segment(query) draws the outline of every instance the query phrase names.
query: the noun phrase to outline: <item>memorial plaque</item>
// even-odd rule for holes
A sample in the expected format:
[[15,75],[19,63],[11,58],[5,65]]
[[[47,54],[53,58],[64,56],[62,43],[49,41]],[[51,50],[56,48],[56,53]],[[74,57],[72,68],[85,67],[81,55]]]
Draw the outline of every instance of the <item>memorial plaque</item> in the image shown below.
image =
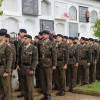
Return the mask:
[[38,15],[38,0],[22,0],[22,14],[25,15]]
[[88,7],[86,7],[80,6],[79,9],[79,21],[82,22],[87,22],[86,19],[86,12],[88,11]]
[[78,24],[76,23],[69,23],[69,36],[74,37],[78,37]]
[[40,20],[40,31],[46,30],[51,31],[49,30],[54,30],[54,21],[52,20]]

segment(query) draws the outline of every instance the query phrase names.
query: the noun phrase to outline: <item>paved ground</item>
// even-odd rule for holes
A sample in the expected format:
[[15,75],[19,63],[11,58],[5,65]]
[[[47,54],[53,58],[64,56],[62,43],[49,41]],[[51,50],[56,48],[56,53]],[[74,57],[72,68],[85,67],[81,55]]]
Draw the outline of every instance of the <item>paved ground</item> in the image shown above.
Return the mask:
[[[52,100],[100,100],[100,97],[93,96],[85,95],[78,94],[70,93],[66,92],[66,95],[62,97],[54,95],[58,92],[57,91],[53,91],[52,96]],[[43,95],[41,94],[36,93],[39,91],[35,89],[35,91],[34,96],[35,96],[34,100],[40,100]],[[23,98],[17,99],[16,95],[20,93],[17,93],[13,92],[13,95],[12,100],[25,100]]]

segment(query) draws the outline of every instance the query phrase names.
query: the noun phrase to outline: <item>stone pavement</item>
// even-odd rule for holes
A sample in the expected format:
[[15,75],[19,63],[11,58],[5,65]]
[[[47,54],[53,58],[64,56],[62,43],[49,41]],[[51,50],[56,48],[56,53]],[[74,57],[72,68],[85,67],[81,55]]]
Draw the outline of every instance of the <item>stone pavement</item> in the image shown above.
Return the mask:
[[[100,97],[93,96],[85,95],[77,94],[66,92],[66,95],[62,97],[60,96],[58,96],[54,95],[58,92],[57,91],[53,91],[52,96],[52,100],[100,100]],[[35,96],[34,100],[41,100],[41,96],[42,97],[44,96],[42,94],[38,94],[38,90],[36,88],[35,91],[34,96]],[[24,100],[24,98],[20,98],[20,99],[19,98],[17,99],[16,95],[20,94],[18,93],[13,92],[13,95],[12,100],[19,100]]]

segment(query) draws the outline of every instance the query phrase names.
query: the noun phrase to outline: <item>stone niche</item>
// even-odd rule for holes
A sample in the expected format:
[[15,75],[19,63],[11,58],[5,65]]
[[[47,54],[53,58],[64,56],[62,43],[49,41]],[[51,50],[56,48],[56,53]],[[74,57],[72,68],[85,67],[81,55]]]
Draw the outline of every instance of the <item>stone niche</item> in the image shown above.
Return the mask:
[[65,24],[61,23],[57,23],[56,26],[56,34],[63,34],[64,36],[65,32]]
[[8,33],[12,33],[13,32],[17,33],[19,29],[19,22],[16,18],[10,17],[8,17],[8,18],[4,20],[2,24],[3,24],[2,27],[3,28],[7,29],[8,31]]
[[50,16],[51,14],[51,3],[47,0],[42,0],[41,3],[41,14],[46,16]]
[[55,18],[60,19],[64,19],[65,17],[64,18],[64,13],[67,13],[67,4],[62,2],[57,2],[56,0],[55,5]]
[[83,24],[83,25],[80,26],[80,37],[84,37],[83,36],[87,37],[88,33],[87,32],[87,26]]
[[36,21],[35,21],[32,19],[27,19],[24,21],[24,25],[26,26],[24,26],[27,31],[28,35],[29,33],[34,39],[34,37],[37,33],[36,32]]
[[77,9],[73,6],[72,5],[69,9],[69,19],[72,21],[77,21]]
[[98,15],[96,11],[91,11],[91,22],[94,23],[98,17]]
[[12,12],[17,13],[18,11],[19,5],[18,4],[18,0],[4,0],[4,5],[3,3],[4,7],[4,11],[8,12]]

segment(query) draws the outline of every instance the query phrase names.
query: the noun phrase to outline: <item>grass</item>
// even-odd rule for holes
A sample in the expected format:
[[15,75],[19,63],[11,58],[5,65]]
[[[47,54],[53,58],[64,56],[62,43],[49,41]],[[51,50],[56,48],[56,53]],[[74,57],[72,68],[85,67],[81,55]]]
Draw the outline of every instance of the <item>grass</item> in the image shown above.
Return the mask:
[[80,87],[80,89],[87,90],[91,90],[100,91],[100,82],[94,82],[94,83]]

